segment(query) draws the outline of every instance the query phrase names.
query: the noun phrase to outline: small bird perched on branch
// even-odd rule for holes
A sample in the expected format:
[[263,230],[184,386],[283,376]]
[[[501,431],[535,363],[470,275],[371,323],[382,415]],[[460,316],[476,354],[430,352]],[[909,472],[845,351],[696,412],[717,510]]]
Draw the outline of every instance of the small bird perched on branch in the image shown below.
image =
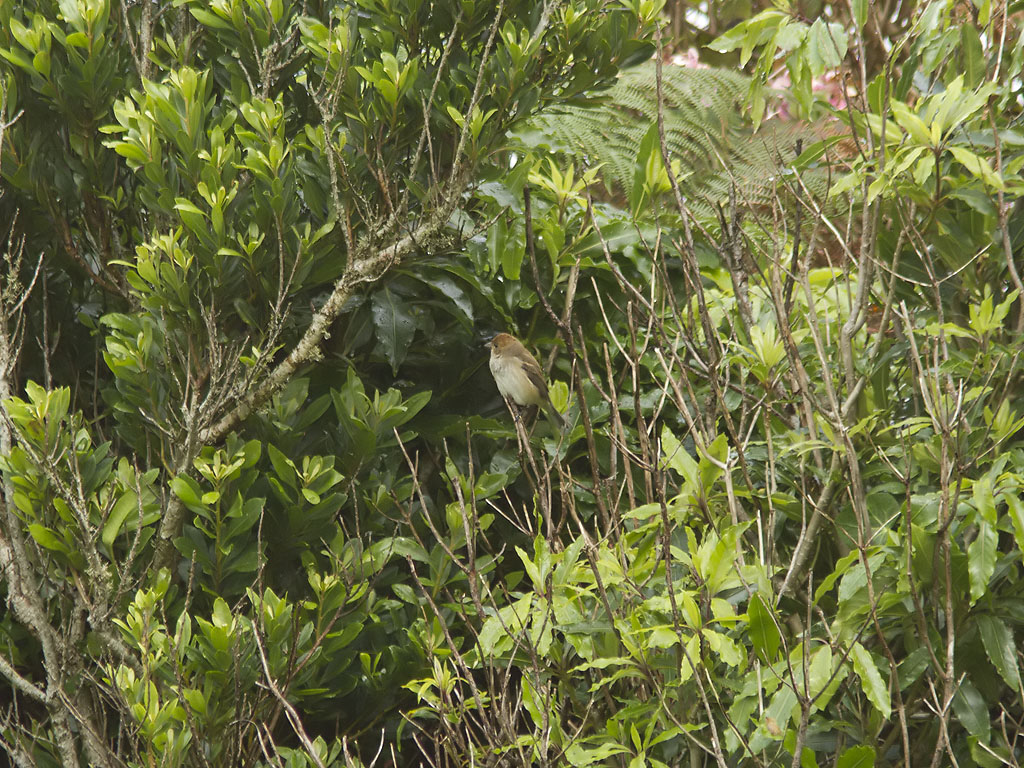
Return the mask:
[[489,366],[500,392],[504,398],[511,400],[520,406],[538,406],[544,409],[545,414],[563,430],[566,425],[565,420],[551,402],[543,372],[539,364],[522,343],[508,333],[498,333],[489,344],[491,350]]

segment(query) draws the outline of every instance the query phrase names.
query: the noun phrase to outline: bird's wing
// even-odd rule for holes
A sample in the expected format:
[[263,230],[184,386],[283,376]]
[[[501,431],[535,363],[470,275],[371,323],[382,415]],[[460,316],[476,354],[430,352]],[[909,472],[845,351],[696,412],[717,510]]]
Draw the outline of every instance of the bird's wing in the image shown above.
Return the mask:
[[539,391],[543,400],[547,400],[549,396],[547,386],[542,373],[539,367],[531,361],[525,361],[520,365],[530,381]]

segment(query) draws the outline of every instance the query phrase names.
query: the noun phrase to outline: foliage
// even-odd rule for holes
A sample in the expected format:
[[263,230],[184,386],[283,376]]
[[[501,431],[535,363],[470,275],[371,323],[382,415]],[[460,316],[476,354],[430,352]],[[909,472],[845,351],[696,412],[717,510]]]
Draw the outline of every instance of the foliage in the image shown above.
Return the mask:
[[[688,200],[692,215],[710,226],[717,226],[718,206],[727,203],[731,189],[748,205],[766,205],[780,192],[775,176],[778,165],[793,159],[793,148],[822,138],[803,126],[776,120],[754,134],[744,112],[744,102],[751,80],[736,71],[723,69],[675,67],[665,69],[661,81],[666,146],[674,162],[673,171]],[[612,197],[637,215],[649,207],[652,197],[669,190],[670,184],[662,164],[657,124],[658,102],[656,66],[649,63],[626,70],[597,104],[555,106],[531,119],[516,135],[528,150],[546,147],[571,154],[599,170]],[[824,174],[812,170],[804,175],[804,181],[816,194],[824,194],[828,185]]]
[[[1021,230],[1021,31],[1005,10],[925,3],[911,24],[883,28],[866,3],[809,22],[796,8],[768,8],[733,27],[714,44],[718,62],[734,54],[750,74],[643,64],[665,37],[658,3],[259,3],[230,0],[169,6],[45,0],[0,8],[2,209],[9,214],[0,302],[0,593],[0,673],[11,685],[0,720],[0,746],[17,765],[616,765],[1017,765],[1024,700],[1016,641],[1023,626],[1020,561],[1024,550]],[[504,408],[479,343],[498,329],[517,333],[544,363],[566,431]],[[760,121],[779,65],[788,70],[787,109],[815,125]],[[814,81],[842,70],[850,102],[832,105]]]

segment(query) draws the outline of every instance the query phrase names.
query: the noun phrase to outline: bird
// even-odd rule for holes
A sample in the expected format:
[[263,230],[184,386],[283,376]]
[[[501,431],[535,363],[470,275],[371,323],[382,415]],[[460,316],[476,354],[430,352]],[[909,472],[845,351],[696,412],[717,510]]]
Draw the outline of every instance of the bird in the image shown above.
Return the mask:
[[490,352],[489,366],[501,395],[521,406],[540,406],[547,416],[563,430],[567,422],[551,402],[548,390],[541,367],[536,360],[518,339],[507,333],[499,333],[489,342]]

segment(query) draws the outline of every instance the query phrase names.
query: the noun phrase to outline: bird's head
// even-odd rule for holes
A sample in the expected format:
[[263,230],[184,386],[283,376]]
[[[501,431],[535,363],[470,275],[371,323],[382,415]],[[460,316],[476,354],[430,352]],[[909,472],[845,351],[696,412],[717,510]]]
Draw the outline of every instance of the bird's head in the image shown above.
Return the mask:
[[508,333],[499,333],[491,340],[489,345],[491,350],[492,355],[502,355],[504,352],[517,343],[516,339]]

